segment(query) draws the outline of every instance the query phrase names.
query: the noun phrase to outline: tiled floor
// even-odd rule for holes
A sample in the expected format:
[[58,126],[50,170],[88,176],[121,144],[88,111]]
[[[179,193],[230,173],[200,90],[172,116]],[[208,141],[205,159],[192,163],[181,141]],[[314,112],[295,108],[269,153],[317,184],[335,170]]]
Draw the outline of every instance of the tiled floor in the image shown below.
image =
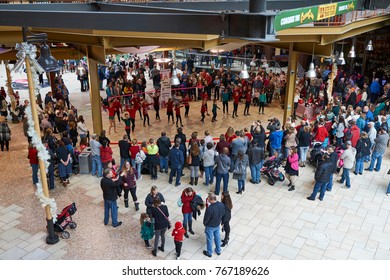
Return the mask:
[[[226,260],[283,259],[362,259],[366,260],[381,259],[390,259],[390,198],[384,194],[389,180],[388,170],[390,166],[389,153],[385,153],[381,172],[365,172],[363,176],[351,175],[352,189],[341,189],[336,176],[333,191],[326,193],[324,201],[309,201],[305,198],[311,193],[313,185],[313,168],[309,166],[300,170],[300,176],[294,192],[287,192],[287,183],[278,183],[271,187],[263,181],[260,185],[252,185],[248,179],[246,191],[242,196],[235,194],[237,183],[232,179],[229,184],[234,204],[231,224],[232,230],[230,242],[219,257],[214,255],[212,259]],[[79,211],[73,216],[78,225],[75,230],[69,230],[71,238],[52,245],[45,244],[46,231],[45,213],[34,194],[34,187],[31,182],[31,169],[26,158],[28,148],[20,124],[11,124],[12,138],[10,152],[0,152],[0,259],[146,259],[154,258],[144,245],[140,237],[139,215],[132,206],[124,208],[123,200],[119,200],[119,217],[123,224],[119,229],[103,225],[103,201],[98,179],[89,175],[72,176],[70,185],[65,189],[60,184],[49,194],[56,199],[59,210],[75,200]],[[193,130],[197,130],[202,138],[204,129],[209,129],[214,137],[218,137],[230,125],[237,129],[248,127],[255,119],[261,119],[265,124],[267,119],[274,116],[281,117],[282,111],[275,106],[266,109],[268,115],[258,115],[255,108],[251,108],[252,116],[242,116],[243,105],[239,107],[240,117],[235,120],[219,111],[218,123],[212,124],[209,116],[205,124],[200,124],[199,102],[191,103],[190,118],[183,120],[185,132],[188,138]],[[181,189],[168,184],[167,174],[159,174],[159,181],[151,181],[147,175],[138,183],[138,200],[143,201],[152,184],[156,184],[166,199],[172,221],[181,220],[181,211],[176,202],[182,190],[188,184],[190,171],[186,170]],[[205,240],[202,214],[194,224],[195,235],[184,241],[182,259],[204,259],[202,251],[205,247]],[[79,109],[79,114],[86,116],[88,128],[92,128],[89,95],[79,91],[79,85],[74,74],[66,73],[64,79],[71,92],[70,99]],[[166,123],[164,112],[161,122],[153,122],[154,114],[151,110],[152,127],[144,129],[138,119],[135,136],[140,140],[146,140],[152,137],[158,137],[163,129],[172,139],[176,130],[176,126]],[[174,260],[174,243],[168,232],[165,253],[158,252],[158,258]],[[123,126],[118,126],[118,133],[109,136],[112,141],[118,141],[124,133]],[[201,178],[196,190],[205,198],[209,188],[204,187]],[[0,65],[0,85],[4,85],[5,77],[4,66]],[[26,91],[20,91],[23,101],[27,96]],[[118,149],[114,147],[115,158],[119,158]],[[108,128],[106,119],[103,127]],[[47,92],[43,89],[42,96]]]

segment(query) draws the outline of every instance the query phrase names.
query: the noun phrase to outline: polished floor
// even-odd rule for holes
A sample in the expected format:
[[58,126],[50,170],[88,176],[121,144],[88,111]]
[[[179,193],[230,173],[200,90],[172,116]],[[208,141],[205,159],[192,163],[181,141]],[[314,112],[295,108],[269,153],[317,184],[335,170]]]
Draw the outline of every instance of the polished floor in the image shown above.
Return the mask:
[[[223,250],[221,255],[211,257],[218,260],[291,259],[304,259],[367,260],[390,259],[390,197],[385,194],[389,178],[387,172],[390,167],[389,153],[386,152],[380,172],[366,172],[361,176],[351,175],[352,189],[342,189],[335,175],[333,192],[327,192],[324,201],[309,201],[305,198],[311,193],[314,181],[313,167],[308,166],[300,170],[300,175],[294,192],[288,192],[287,182],[270,186],[263,181],[258,185],[251,185],[247,176],[246,191],[243,195],[236,195],[237,182],[231,179],[229,185],[234,205],[231,224],[232,231],[230,242]],[[10,124],[12,139],[9,152],[0,152],[0,259],[6,260],[26,259],[33,260],[54,259],[90,260],[105,259],[131,260],[136,259],[155,259],[140,238],[139,212],[135,212],[134,207],[125,208],[123,200],[119,200],[119,220],[123,221],[123,225],[117,228],[103,225],[103,202],[99,179],[90,175],[73,175],[69,186],[65,188],[58,183],[56,189],[50,192],[50,196],[56,199],[59,210],[74,201],[79,209],[73,217],[79,226],[74,230],[69,230],[71,237],[54,245],[46,245],[45,213],[34,194],[35,188],[32,183],[30,167],[27,158],[27,143],[22,131],[22,124]],[[259,119],[266,123],[268,118],[283,116],[277,100],[271,108],[266,108],[266,115],[257,115],[257,108],[251,107],[250,116],[243,116],[243,104],[239,108],[239,117],[234,119],[219,110],[217,123],[211,123],[211,116],[206,118],[205,124],[200,123],[200,102],[191,102],[190,118],[183,119],[184,130],[188,138],[193,131],[198,131],[201,138],[207,128],[214,138],[225,132],[228,126],[232,126],[235,130],[250,126],[253,121]],[[181,220],[181,210],[177,205],[177,200],[182,190],[189,183],[189,170],[185,170],[180,189],[170,185],[166,174],[159,173],[159,181],[151,181],[146,174],[138,183],[138,197],[142,203],[152,184],[157,185],[166,199],[172,221]],[[74,73],[64,73],[64,80],[71,92],[70,99],[87,121],[87,126],[92,130],[89,94],[81,91]],[[184,241],[182,259],[204,259],[205,239],[202,215],[194,224],[195,235]],[[164,129],[172,139],[177,127],[167,123],[164,111],[160,122],[154,121],[154,112],[150,111],[152,126],[144,128],[137,114],[135,137],[140,141],[147,140],[151,137],[157,138]],[[165,252],[158,252],[157,258],[173,260],[175,256],[173,239],[168,231]],[[124,133],[124,126],[118,126],[117,131],[108,137],[113,141],[120,140]],[[194,189],[205,198],[209,189],[203,186],[203,179]],[[4,65],[0,65],[0,87],[6,83]],[[108,116],[103,111],[104,129],[108,128]],[[27,92],[20,90],[21,100],[27,98]],[[114,147],[115,158],[119,159],[118,149]],[[13,79],[24,77],[14,74]],[[141,202],[141,212],[146,208]],[[43,97],[48,89],[42,89]]]

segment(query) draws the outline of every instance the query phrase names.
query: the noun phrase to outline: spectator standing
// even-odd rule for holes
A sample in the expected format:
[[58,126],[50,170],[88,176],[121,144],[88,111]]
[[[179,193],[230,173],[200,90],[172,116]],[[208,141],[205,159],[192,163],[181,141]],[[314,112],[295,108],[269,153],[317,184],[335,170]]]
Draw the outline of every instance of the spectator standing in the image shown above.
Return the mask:
[[206,256],[210,258],[212,257],[212,243],[214,240],[215,246],[215,251],[217,255],[221,255],[220,225],[225,215],[225,207],[222,203],[217,201],[215,193],[210,193],[208,197],[208,202],[211,204],[207,208],[204,215],[203,223],[205,227],[205,231],[207,243],[207,250],[204,250],[203,253]]
[[340,158],[344,160],[343,171],[342,176],[339,182],[339,183],[343,184],[346,180],[346,184],[345,186],[343,185],[342,188],[349,188],[351,187],[350,180],[350,170],[354,165],[354,163],[356,155],[356,149],[352,146],[352,142],[350,141],[346,141],[346,148]]
[[286,169],[286,176],[289,181],[288,187],[289,186],[290,187],[287,191],[291,191],[295,190],[295,184],[297,179],[299,175],[299,158],[297,152],[297,148],[292,146],[289,150],[289,154],[287,158],[285,171]]
[[223,192],[221,196],[221,201],[223,204],[225,208],[225,214],[222,219],[222,231],[225,232],[225,236],[223,240],[222,241],[221,247],[225,247],[229,242],[230,232],[231,211],[233,207],[232,201],[229,192]]
[[103,192],[104,204],[104,225],[107,225],[109,220],[109,214],[111,210],[111,215],[112,225],[114,228],[119,226],[123,223],[120,220],[118,223],[118,212],[117,199],[121,192],[120,186],[122,181],[120,177],[113,178],[113,172],[111,168],[106,168],[104,171],[104,176],[101,180],[100,184]]
[[371,150],[370,151],[371,143],[367,133],[363,131],[360,135],[360,139],[357,141],[356,150],[356,162],[354,174],[356,175],[360,174],[361,175],[363,174],[364,160],[365,158],[370,156]]
[[[238,185],[238,189],[237,194],[241,194],[246,191],[245,190],[245,183],[246,179],[247,167],[249,164],[248,155],[243,152],[244,151],[239,150],[237,158],[234,165],[233,174],[233,179],[237,179]],[[228,191],[226,190],[224,189],[224,191]]]
[[[380,170],[382,161],[382,157],[386,150],[389,139],[389,134],[385,131],[383,127],[381,127],[379,132],[377,136],[374,141],[374,146],[373,151],[371,157],[371,162],[369,167],[364,170],[368,171],[372,171],[374,170],[377,172],[381,171]],[[374,168],[375,162],[376,162],[375,170]]]
[[315,200],[317,195],[318,191],[320,191],[320,194],[319,199],[322,201],[324,197],[328,183],[329,183],[330,177],[333,171],[333,165],[330,161],[329,155],[325,154],[324,153],[322,163],[319,165],[315,173],[315,183],[313,191],[311,195],[312,196],[307,197],[308,200]]
[[[192,211],[191,203],[196,195],[196,193],[191,187],[187,187],[189,188],[184,189],[181,196],[182,205],[183,221],[183,226],[185,230],[185,232],[184,237],[189,238],[188,232],[189,232],[194,235],[194,232],[192,228],[192,215],[193,209]],[[188,227],[188,231],[187,233],[187,229]]]
[[161,132],[161,136],[157,141],[157,145],[159,149],[159,156],[160,172],[163,173],[165,169],[165,173],[168,173],[168,164],[169,152],[171,147],[171,143],[170,139],[166,136],[166,131],[162,131],[164,132]]
[[[154,247],[152,252],[153,256],[157,256],[157,249],[158,249],[163,252],[164,252],[165,244],[165,234],[169,226],[170,222],[168,218],[169,216],[169,212],[167,206],[162,204],[161,200],[157,197],[156,197],[153,202],[153,208],[151,209],[152,217],[154,220],[155,234]],[[161,246],[158,246],[160,237],[161,237]]]
[[179,186],[181,185],[180,180],[182,172],[182,169],[184,165],[184,157],[183,153],[180,149],[180,142],[176,141],[174,146],[170,151],[169,155],[169,159],[171,166],[171,170],[169,178],[169,183],[172,184],[173,176],[176,176],[176,181],[175,186]]
[[[91,138],[90,144],[92,159],[92,172],[91,172],[94,177],[95,174],[99,178],[103,176],[102,168],[102,164],[101,157],[100,148],[102,145],[97,140],[98,136],[95,134],[93,134]],[[49,144],[49,148],[50,147],[50,143],[48,140]]]
[[172,230],[172,235],[174,239],[176,255],[176,260],[179,260],[180,258],[182,245],[184,240],[184,235],[186,234],[186,230],[183,227],[182,223],[179,221],[178,220],[175,224],[175,227],[173,231]]

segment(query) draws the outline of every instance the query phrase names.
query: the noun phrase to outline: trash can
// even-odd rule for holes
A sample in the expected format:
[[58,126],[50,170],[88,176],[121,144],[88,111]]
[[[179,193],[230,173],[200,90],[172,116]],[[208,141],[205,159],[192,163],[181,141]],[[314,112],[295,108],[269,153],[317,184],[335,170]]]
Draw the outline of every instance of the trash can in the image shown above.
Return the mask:
[[82,152],[79,156],[79,173],[82,174],[89,174],[91,173],[92,165],[92,157],[91,152],[87,151],[88,152]]

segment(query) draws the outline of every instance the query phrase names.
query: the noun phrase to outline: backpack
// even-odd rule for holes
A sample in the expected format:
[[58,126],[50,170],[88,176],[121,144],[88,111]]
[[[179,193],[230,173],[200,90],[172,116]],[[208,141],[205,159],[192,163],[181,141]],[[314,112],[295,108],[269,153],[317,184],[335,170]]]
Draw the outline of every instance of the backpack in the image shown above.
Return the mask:
[[135,162],[138,163],[143,163],[143,162],[146,158],[145,152],[141,149],[136,155],[135,158]]

